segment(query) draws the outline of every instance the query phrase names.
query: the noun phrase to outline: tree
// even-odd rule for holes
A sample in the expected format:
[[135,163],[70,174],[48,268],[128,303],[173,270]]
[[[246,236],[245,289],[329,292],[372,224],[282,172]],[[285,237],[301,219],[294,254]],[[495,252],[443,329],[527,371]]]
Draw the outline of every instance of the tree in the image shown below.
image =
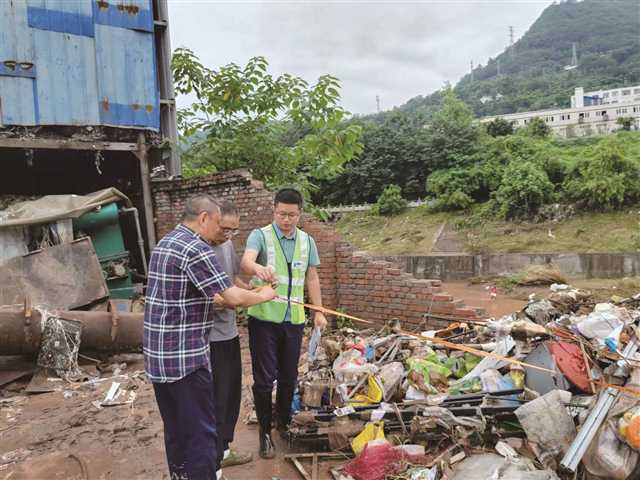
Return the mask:
[[344,172],[328,182],[322,182],[321,187],[314,195],[314,200],[319,204],[331,204],[374,203],[385,187],[392,182],[400,187],[405,198],[414,199],[424,196],[424,190],[428,159],[425,146],[426,136],[423,122],[417,121],[416,117],[407,114],[389,113],[381,124],[369,121],[361,122],[363,131],[361,139],[364,146],[364,151],[344,166]]
[[514,132],[513,124],[503,118],[499,117],[486,124],[487,133],[493,137],[496,137],[510,135]]
[[632,126],[633,125],[635,120],[634,117],[619,117],[616,121],[617,124],[621,125],[623,130],[630,131]]
[[267,72],[268,62],[262,57],[253,57],[243,68],[232,63],[215,70],[204,67],[191,50],[180,48],[173,53],[172,67],[177,94],[193,95],[196,101],[189,107],[179,111],[178,118],[183,143],[187,148],[183,155],[184,173],[189,176],[237,168],[248,168],[257,179],[265,181],[269,187],[288,185],[297,187],[307,195],[316,188],[314,182],[334,177],[342,171],[343,165],[363,149],[359,140],[361,129],[356,125],[343,126],[342,122],[349,114],[339,106],[339,80],[329,75],[321,76],[314,86],[302,79],[286,73],[276,78]]
[[551,129],[545,121],[538,117],[534,117],[534,118],[530,120],[525,130],[527,134],[533,137],[544,138],[548,137],[551,133]]
[[478,141],[480,134],[479,127],[475,124],[473,115],[469,108],[449,89],[445,91],[442,109],[433,116],[427,130],[427,152],[429,159],[429,167],[433,170],[437,169],[457,167],[468,164],[478,147]]

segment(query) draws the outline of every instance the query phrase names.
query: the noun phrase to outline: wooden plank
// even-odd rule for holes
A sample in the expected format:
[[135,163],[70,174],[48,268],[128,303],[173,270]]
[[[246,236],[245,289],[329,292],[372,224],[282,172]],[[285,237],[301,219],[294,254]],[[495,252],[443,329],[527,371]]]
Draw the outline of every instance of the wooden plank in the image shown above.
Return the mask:
[[140,132],[138,140],[138,147],[135,153],[136,157],[139,159],[140,173],[142,188],[144,208],[144,214],[149,250],[150,251],[156,246],[156,239],[155,226],[153,221],[154,215],[150,185],[150,178],[148,160],[148,154],[144,134]]
[[318,462],[318,457],[319,456],[315,455],[312,457],[311,478],[313,480],[318,480],[319,469]]
[[291,460],[295,467],[305,480],[312,480],[312,479],[308,473],[296,457],[297,456],[288,456],[289,460]]
[[38,149],[76,150],[107,151],[137,151],[139,147],[136,143],[116,142],[86,142],[74,140],[34,138],[0,138],[0,148]]
[[323,452],[321,453],[310,453],[290,454],[286,454],[285,457],[286,459],[293,458],[312,458],[315,456],[326,459],[349,459],[354,457],[353,453],[336,453],[332,452],[328,453]]

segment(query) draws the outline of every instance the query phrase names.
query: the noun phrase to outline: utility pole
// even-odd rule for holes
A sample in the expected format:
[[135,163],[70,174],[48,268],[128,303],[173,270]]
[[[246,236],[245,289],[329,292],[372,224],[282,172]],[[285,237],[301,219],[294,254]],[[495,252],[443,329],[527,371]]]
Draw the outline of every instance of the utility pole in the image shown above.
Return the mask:
[[577,46],[576,42],[573,42],[572,45],[572,57],[571,66],[575,67],[578,65],[577,54]]
[[515,52],[514,51],[514,45],[515,39],[514,28],[513,26],[509,26],[509,38],[510,54],[513,56]]
[[380,113],[380,97],[381,96],[377,95],[376,96],[377,112]]

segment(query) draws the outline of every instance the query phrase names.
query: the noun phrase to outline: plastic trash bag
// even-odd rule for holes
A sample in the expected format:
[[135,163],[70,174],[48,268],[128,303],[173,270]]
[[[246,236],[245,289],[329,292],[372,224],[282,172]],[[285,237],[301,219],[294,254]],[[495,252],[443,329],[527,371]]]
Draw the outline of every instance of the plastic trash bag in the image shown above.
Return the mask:
[[639,454],[624,443],[617,439],[615,430],[610,422],[606,422],[601,428],[594,439],[582,460],[587,471],[593,475],[610,480],[626,480],[634,470],[638,462]]
[[352,440],[351,445],[354,452],[357,456],[361,452],[370,441],[377,440],[385,440],[384,431],[384,421],[377,422],[371,422],[367,423],[364,429]]

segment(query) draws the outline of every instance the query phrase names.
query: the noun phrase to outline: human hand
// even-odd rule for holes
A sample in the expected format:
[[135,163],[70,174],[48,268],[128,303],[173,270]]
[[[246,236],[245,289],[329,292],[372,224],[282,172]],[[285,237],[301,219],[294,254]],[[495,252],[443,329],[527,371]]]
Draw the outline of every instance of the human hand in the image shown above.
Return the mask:
[[278,296],[277,293],[272,286],[268,285],[266,285],[262,287],[257,291],[256,292],[265,302],[270,301],[274,299]]
[[214,306],[217,310],[227,309],[234,308],[229,305],[229,304],[225,302],[224,298],[219,294],[215,294],[213,298]]
[[270,284],[273,284],[277,282],[277,278],[273,269],[269,266],[265,266],[257,265],[255,271],[255,275],[261,280]]
[[320,312],[316,312],[315,314],[314,321],[314,326],[318,328],[320,328],[320,330],[324,330],[328,323],[326,318],[324,314]]

